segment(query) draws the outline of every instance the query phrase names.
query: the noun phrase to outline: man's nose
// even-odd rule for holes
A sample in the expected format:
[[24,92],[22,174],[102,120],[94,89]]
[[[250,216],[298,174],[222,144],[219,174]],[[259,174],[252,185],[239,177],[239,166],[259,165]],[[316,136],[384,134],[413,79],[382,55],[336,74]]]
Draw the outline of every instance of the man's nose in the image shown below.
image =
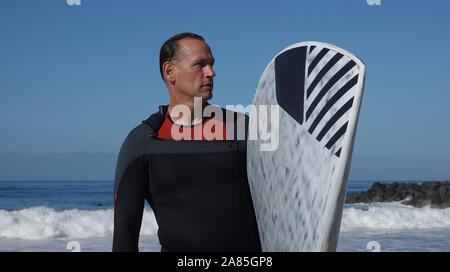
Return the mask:
[[215,77],[216,74],[213,69],[211,65],[207,65],[206,67],[205,65],[205,76],[209,78]]

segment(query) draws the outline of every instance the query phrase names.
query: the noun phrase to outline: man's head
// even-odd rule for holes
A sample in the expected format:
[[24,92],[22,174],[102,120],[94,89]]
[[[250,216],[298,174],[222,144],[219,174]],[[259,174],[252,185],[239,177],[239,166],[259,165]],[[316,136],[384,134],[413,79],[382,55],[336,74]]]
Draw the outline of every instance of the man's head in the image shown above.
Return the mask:
[[205,101],[209,100],[212,96],[214,71],[212,67],[214,63],[214,58],[209,47],[206,43],[203,37],[196,34],[186,32],[175,35],[166,41],[162,46],[160,52],[160,69],[161,75],[168,87],[170,95],[180,103],[184,102],[194,97],[199,96]]

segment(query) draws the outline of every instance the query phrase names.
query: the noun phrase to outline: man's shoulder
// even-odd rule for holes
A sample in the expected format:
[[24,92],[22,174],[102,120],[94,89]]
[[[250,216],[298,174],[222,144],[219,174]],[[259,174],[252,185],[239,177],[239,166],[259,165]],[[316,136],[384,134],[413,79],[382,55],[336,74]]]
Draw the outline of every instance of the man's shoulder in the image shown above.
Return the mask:
[[123,144],[131,145],[138,144],[138,145],[143,142],[155,137],[161,125],[164,120],[164,115],[159,111],[150,115],[147,119],[143,120],[140,124],[134,127],[128,134]]
[[141,125],[137,126],[139,127],[143,127],[146,129],[150,130],[152,136],[156,136],[159,129],[163,123],[166,115],[167,110],[167,106],[159,106],[159,107],[158,111],[152,114],[146,119],[142,121]]
[[121,147],[120,153],[129,154],[137,154],[141,152],[143,146],[145,146],[152,137],[153,133],[152,129],[146,124],[142,123],[132,129],[128,134],[124,140]]

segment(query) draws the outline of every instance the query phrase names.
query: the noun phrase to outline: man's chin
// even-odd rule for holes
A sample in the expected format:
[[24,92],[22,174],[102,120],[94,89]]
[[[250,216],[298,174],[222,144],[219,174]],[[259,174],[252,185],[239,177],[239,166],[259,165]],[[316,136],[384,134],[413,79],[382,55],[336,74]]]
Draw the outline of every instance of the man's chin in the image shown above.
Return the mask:
[[205,102],[209,100],[213,97],[212,91],[208,91],[204,93],[201,95],[203,101]]

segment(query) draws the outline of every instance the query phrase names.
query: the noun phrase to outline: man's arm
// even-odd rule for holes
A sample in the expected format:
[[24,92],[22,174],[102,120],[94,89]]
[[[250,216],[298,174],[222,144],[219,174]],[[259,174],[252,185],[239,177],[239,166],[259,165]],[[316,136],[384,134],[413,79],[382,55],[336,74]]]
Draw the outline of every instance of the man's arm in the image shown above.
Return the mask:
[[126,170],[116,193],[115,192],[114,226],[113,247],[113,251],[138,251],[138,244],[143,212],[145,201],[145,185],[146,176],[143,170],[142,159],[137,159],[132,162]]
[[134,129],[128,136],[121,148],[118,159],[117,164],[115,180],[114,197],[115,201],[114,210],[114,218],[113,251],[138,251],[138,243],[141,224],[145,201],[148,192],[147,188],[148,170],[144,154],[142,154],[143,147],[142,134],[140,129]]

